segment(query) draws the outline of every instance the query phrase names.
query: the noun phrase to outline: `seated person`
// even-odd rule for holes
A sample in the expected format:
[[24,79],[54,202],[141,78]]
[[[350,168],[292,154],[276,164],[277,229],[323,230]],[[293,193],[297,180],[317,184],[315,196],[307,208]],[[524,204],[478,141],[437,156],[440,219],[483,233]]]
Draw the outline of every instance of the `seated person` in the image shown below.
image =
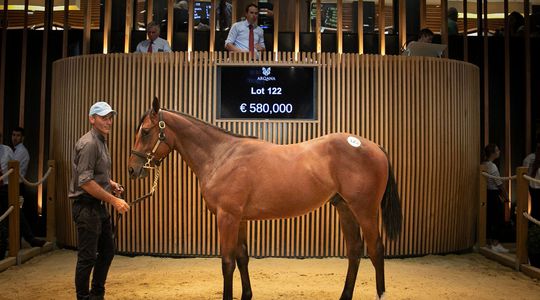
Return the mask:
[[[228,51],[235,52],[251,52],[258,55],[258,52],[265,50],[263,29],[257,25],[258,13],[258,7],[254,4],[249,4],[245,10],[245,20],[237,22],[232,25],[225,43],[225,47]],[[251,35],[252,40],[249,39]]]
[[428,43],[432,43],[432,41],[434,34],[430,29],[426,28],[420,30],[417,41],[420,42]]
[[158,52],[170,52],[172,51],[168,42],[168,41],[159,37],[160,31],[160,27],[158,23],[154,22],[150,22],[147,26],[147,33],[148,39],[143,41],[138,44],[135,52],[149,53]]

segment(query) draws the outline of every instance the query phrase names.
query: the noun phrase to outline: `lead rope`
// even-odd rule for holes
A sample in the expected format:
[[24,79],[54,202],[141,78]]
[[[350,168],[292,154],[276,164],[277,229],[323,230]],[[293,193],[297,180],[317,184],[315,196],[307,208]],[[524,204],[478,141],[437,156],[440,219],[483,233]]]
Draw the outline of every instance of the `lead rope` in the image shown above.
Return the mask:
[[[159,178],[160,174],[160,168],[154,168],[155,172],[154,173],[154,179],[150,192],[138,198],[131,202],[127,202],[130,207],[150,197],[155,193]],[[122,216],[123,215],[116,212],[115,211],[116,217],[116,221],[112,224],[113,228],[113,238],[117,249],[118,247],[118,226]],[[119,196],[122,198],[123,194]]]

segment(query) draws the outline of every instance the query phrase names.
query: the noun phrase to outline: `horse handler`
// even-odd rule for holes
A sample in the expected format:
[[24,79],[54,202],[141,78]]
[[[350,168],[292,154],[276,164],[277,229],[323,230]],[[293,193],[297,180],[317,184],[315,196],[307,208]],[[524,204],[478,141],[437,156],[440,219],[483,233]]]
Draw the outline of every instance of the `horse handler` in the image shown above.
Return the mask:
[[[129,210],[129,205],[123,200],[117,197],[123,192],[123,187],[111,179],[111,159],[107,145],[107,138],[111,129],[113,118],[117,113],[105,102],[97,102],[89,109],[89,120],[92,128],[78,140],[75,146],[72,164],[72,176],[69,191],[69,198],[73,200],[72,215],[77,228],[78,246],[78,257],[75,274],[75,283],[77,299],[104,299],[107,274],[115,252],[115,248],[110,217],[104,202],[110,203],[119,212],[123,214]],[[89,286],[92,269],[93,274],[91,290]]]

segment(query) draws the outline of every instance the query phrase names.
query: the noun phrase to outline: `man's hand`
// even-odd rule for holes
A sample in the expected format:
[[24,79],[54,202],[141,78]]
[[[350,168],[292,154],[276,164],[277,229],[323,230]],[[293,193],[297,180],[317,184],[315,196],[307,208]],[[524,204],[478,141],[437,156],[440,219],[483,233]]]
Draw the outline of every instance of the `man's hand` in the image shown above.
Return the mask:
[[120,197],[120,196],[124,191],[124,187],[121,185],[111,180],[110,179],[111,189],[112,187],[112,192],[116,197]]
[[263,51],[266,49],[261,45],[263,44],[257,43],[259,44],[255,44],[255,49],[258,51]]
[[119,198],[115,198],[115,201],[112,203],[116,211],[123,214],[127,212],[130,208],[127,202],[122,199]]

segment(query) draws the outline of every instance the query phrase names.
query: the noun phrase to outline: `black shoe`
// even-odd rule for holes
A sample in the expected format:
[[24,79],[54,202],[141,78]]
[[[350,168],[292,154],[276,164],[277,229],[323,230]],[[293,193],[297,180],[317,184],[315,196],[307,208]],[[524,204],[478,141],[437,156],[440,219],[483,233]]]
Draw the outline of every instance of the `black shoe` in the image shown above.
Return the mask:
[[42,247],[46,242],[47,241],[43,240],[40,239],[35,238],[33,239],[28,243],[33,247]]

